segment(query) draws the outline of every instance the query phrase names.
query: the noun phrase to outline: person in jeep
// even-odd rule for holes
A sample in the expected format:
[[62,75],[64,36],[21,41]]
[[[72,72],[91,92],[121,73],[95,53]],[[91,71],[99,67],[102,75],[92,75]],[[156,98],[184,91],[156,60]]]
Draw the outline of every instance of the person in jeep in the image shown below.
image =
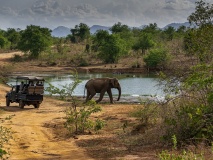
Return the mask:
[[23,91],[24,87],[24,82],[22,81],[19,88],[19,91]]

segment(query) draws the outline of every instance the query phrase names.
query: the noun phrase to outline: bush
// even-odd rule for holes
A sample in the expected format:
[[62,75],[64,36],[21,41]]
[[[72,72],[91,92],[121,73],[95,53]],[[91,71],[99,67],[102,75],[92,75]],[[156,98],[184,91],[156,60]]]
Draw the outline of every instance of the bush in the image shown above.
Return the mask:
[[170,92],[172,89],[177,90],[177,86],[178,88],[179,94],[172,98],[169,98],[167,103],[163,104],[162,108],[164,113],[162,117],[164,123],[164,127],[166,131],[164,135],[164,140],[169,141],[172,135],[176,135],[179,140],[179,144],[186,143],[193,143],[204,142],[210,145],[213,140],[213,107],[212,109],[213,101],[213,77],[212,75],[213,65],[202,64],[204,65],[198,65],[194,67],[189,70],[186,77],[186,71],[184,77],[179,77],[174,81],[177,83],[173,83],[174,79],[173,81],[170,77],[168,81]]
[[161,159],[159,160],[198,160],[196,159],[204,160],[204,158],[202,154],[196,154],[190,151],[186,152],[187,151],[184,151],[181,153],[180,154],[176,153],[170,153],[167,151],[163,151],[157,156]]
[[169,110],[172,111],[164,117],[164,120],[166,131],[165,135],[163,137],[167,142],[171,140],[170,139],[174,134],[176,135],[178,140],[179,140],[179,144],[183,143],[187,143],[191,142],[196,143],[200,141],[205,141],[209,143],[210,144],[213,139],[212,135],[213,131],[212,116],[210,113],[212,113],[211,109],[209,107],[202,105],[197,104],[199,103],[194,102],[194,103],[189,101],[191,100],[182,98],[178,102],[174,102],[172,103],[179,107],[171,106],[173,109]]
[[20,62],[23,61],[22,56],[17,54],[15,54],[12,60],[12,61],[16,62]]
[[7,75],[9,74],[12,68],[13,67],[8,65],[6,66],[0,66],[0,83],[6,83],[8,79]]
[[78,60],[80,61],[78,66],[84,67],[82,66],[88,66],[89,65],[87,61],[87,60],[82,57],[82,58]]
[[150,50],[148,54],[144,57],[144,62],[145,62],[147,67],[150,68],[159,68],[161,69],[165,67],[169,59],[169,56],[166,50],[164,49],[153,49],[151,50]]
[[147,100],[145,104],[137,106],[134,110],[135,111],[133,111],[129,114],[134,117],[139,118],[141,124],[146,125],[151,125],[156,123],[158,116],[159,109],[158,105],[153,102],[152,104],[151,102]]
[[85,133],[86,130],[89,131],[93,129],[97,132],[98,130],[102,129],[103,125],[104,125],[103,121],[102,121],[98,119],[95,121],[94,121],[91,119],[90,118],[91,114],[97,112],[101,111],[101,107],[97,105],[95,101],[90,101],[86,104],[82,104],[84,105],[80,106],[77,108],[76,101],[75,103],[73,102],[77,100],[74,100],[73,98],[72,106],[66,108],[66,119],[65,126],[71,134],[72,133]]

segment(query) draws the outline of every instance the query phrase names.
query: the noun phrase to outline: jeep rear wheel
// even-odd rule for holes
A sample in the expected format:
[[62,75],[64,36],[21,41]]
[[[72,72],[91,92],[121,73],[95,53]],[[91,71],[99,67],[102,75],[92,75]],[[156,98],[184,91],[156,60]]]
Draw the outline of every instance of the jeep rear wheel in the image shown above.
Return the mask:
[[25,105],[23,100],[20,100],[19,102],[19,106],[22,110],[23,109]]
[[10,102],[9,97],[6,97],[6,106],[9,107],[10,106]]
[[34,108],[39,108],[40,104],[39,103],[35,103],[37,104],[34,104]]

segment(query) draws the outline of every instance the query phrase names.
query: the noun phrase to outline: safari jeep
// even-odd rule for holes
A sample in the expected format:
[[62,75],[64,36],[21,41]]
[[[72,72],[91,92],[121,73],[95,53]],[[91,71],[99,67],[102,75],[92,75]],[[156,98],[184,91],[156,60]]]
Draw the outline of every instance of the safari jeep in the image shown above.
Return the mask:
[[32,105],[36,108],[39,108],[40,105],[43,100],[44,86],[44,79],[40,77],[28,76],[17,76],[16,79],[16,85],[12,86],[12,87],[11,91],[6,94],[6,105],[7,107],[11,105],[9,104],[15,102],[15,103],[19,103],[19,107],[23,109],[25,105]]

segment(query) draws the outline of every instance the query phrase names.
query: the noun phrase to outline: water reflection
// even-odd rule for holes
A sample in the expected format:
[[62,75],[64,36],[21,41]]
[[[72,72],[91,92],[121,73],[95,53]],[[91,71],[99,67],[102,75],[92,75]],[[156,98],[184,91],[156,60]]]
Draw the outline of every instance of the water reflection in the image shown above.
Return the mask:
[[[96,73],[94,74],[79,74],[78,76],[81,81],[81,82],[76,88],[74,91],[75,96],[76,95],[83,96],[84,94],[84,87],[87,81],[92,78],[113,77],[117,78],[119,81],[121,86],[122,92],[122,96],[129,96],[129,95],[133,96],[152,95],[156,95],[163,96],[163,92],[159,89],[157,80],[159,79],[154,75],[131,74],[120,74],[100,73]],[[33,73],[30,75],[38,76],[42,76],[44,77],[46,81],[59,88],[62,88],[62,86],[68,84],[73,83],[74,79],[73,75],[69,74],[62,74],[58,73],[50,74],[37,74]],[[14,85],[15,83],[15,79],[16,75],[12,75],[8,82],[9,85]],[[116,89],[112,89],[113,96],[118,94],[118,90]],[[47,87],[48,85],[46,82],[44,87]],[[47,93],[45,92],[45,94],[49,94]]]

